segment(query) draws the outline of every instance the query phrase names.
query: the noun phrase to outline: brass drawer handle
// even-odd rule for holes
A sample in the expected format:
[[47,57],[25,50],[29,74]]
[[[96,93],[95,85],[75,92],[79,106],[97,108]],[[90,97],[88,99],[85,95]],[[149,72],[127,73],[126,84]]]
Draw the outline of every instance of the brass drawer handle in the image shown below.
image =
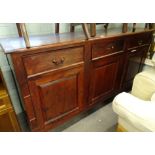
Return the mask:
[[58,59],[56,58],[52,60],[53,63],[57,65],[62,64],[64,63],[65,59],[63,56],[62,58]]
[[131,50],[131,53],[133,53],[137,51],[138,50],[133,49],[135,50]]

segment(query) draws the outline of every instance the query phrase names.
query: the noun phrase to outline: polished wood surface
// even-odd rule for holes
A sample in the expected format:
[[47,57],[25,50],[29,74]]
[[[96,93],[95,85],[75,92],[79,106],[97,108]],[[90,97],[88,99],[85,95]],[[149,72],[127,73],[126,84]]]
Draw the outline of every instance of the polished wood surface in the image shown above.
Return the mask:
[[12,106],[11,101],[7,92],[4,81],[2,75],[1,70],[0,72],[0,78],[1,76],[0,81],[0,132],[7,132],[20,131],[20,128],[17,120],[16,115]]
[[126,68],[124,83],[124,88],[126,89],[130,89],[132,87],[132,83],[135,76],[135,75],[141,71],[142,71],[142,67],[144,60],[146,57],[149,47],[150,46],[143,46],[145,47],[140,47],[135,49],[129,50],[127,55]]
[[11,108],[3,110],[0,111],[0,132],[17,132],[21,130],[17,121],[17,120],[14,110]]
[[[55,34],[45,35],[33,36],[29,36],[29,40],[31,45],[31,49],[27,49],[25,45],[24,39],[21,37],[6,38],[0,39],[0,42],[5,53],[23,52],[31,50],[38,48],[43,48],[57,46],[61,45],[65,45],[73,43],[85,42],[86,39],[84,34],[82,33],[84,32],[77,32],[71,33],[70,32],[68,33]],[[147,29],[139,28],[137,27],[135,32],[133,34],[132,29],[133,28],[128,28],[128,32],[126,33],[122,33],[122,28],[108,29],[108,31],[104,30],[97,30],[96,35],[95,37],[91,38],[91,40],[96,40],[100,39],[113,37],[120,36],[127,36],[129,37],[130,35],[139,34],[147,32],[152,32],[155,30],[153,29]]]
[[130,49],[142,46],[149,45],[150,43],[150,41],[151,37],[149,33],[145,34],[141,34],[133,36],[128,37],[127,40],[127,48]]
[[[50,70],[50,71],[53,70],[68,66],[73,64],[76,63],[82,62],[84,60],[83,53],[83,47],[77,47],[73,48],[70,48],[58,50],[52,51],[49,50],[49,51],[41,53],[36,55],[36,54],[25,57],[23,59],[24,65],[28,76],[29,75],[36,74],[42,72]],[[45,61],[42,61],[43,60]]]
[[[153,30],[145,30],[137,32],[137,27],[135,32],[125,33],[119,32],[122,30],[116,31],[107,31],[103,36],[97,31],[97,36],[88,40],[77,38],[76,34],[77,33],[72,33],[60,35],[56,34],[56,37],[46,36],[45,39],[49,44],[42,47],[42,42],[40,42],[41,46],[36,47],[12,50],[11,53],[5,45],[4,49],[11,54],[14,69],[21,92],[25,107],[29,124],[32,131],[47,131],[63,123],[79,113],[88,109],[94,106],[99,102],[103,102],[107,99],[111,98],[131,85],[133,78],[138,71],[142,68],[142,64],[146,56],[146,53],[149,47]],[[52,39],[56,41],[54,44],[51,44]],[[79,32],[77,35],[82,36]],[[43,37],[39,37],[41,41]],[[136,59],[136,65],[134,64]]]
[[92,47],[92,58],[96,58],[102,56],[104,56],[118,52],[123,50],[124,41],[122,37],[122,39],[117,38],[119,39],[112,40],[114,39],[103,40],[105,41],[99,41],[93,44]]
[[64,119],[68,116],[74,114],[72,113],[77,113],[80,111],[83,104],[83,88],[84,90],[83,81],[83,65],[81,65],[76,67],[76,66],[72,69],[68,68],[68,69],[51,73],[47,75],[45,75],[39,78],[36,77],[34,80],[29,80],[29,83],[30,93],[32,97],[32,101],[35,106],[34,107],[35,112],[37,116],[37,122],[39,127],[42,128],[48,128],[48,126],[55,126],[52,124],[62,121],[61,119]]
[[91,72],[92,72],[91,76],[90,91],[90,104],[93,104],[103,100],[109,97],[109,96],[113,96],[120,88],[121,78],[123,77],[119,76],[123,73],[122,65],[123,61],[123,52],[121,52],[114,55],[113,55],[98,59],[93,61],[92,64]]

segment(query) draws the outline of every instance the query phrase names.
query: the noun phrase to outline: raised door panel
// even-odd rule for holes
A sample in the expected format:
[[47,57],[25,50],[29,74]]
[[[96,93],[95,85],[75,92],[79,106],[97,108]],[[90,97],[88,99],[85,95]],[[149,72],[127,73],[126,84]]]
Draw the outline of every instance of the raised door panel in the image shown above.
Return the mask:
[[44,120],[46,121],[50,121],[52,118],[53,120],[63,116],[78,108],[78,97],[77,99],[78,92],[77,94],[78,88],[77,84],[78,82],[77,75],[72,75],[70,76],[65,78],[59,79],[53,81],[39,86],[42,106],[44,116]]
[[76,67],[73,69],[69,69],[64,71],[51,73],[43,76],[34,80],[30,80],[29,83],[30,90],[34,107],[35,112],[36,110],[36,114],[38,122],[38,126],[41,130],[41,128],[46,128],[46,126],[51,126],[50,128],[54,127],[58,123],[59,125],[59,121],[63,122],[63,121],[76,113],[78,113],[81,109],[83,105],[83,67]]
[[123,57],[119,56],[112,56],[114,57],[109,57],[99,60],[95,62],[93,62],[93,69],[91,77],[91,84],[90,91],[91,97],[90,95],[91,100],[90,104],[93,104],[97,102],[107,98],[109,97],[118,90],[119,90],[121,81],[122,74],[123,70],[122,69],[122,64],[120,63],[124,62],[122,60]]

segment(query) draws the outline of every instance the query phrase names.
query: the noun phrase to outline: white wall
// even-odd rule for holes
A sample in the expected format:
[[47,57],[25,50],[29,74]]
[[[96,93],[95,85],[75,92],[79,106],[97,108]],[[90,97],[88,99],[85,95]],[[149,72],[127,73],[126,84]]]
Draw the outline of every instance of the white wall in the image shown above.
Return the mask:
[[[50,34],[55,32],[55,24],[49,23],[27,23],[26,25],[28,33],[30,34],[28,35],[37,35],[46,34]],[[16,29],[16,24],[14,23],[0,23],[0,38],[12,37],[16,37],[18,36],[17,27]],[[60,33],[69,32],[69,24],[67,23],[61,23],[60,26]],[[113,28],[120,27],[122,26],[122,23],[110,23],[108,28],[115,27]],[[137,27],[144,27],[145,25],[144,23],[140,23],[138,24],[137,22]],[[77,31],[80,30],[81,30],[81,26],[78,26],[76,29]],[[99,28],[103,26],[101,25],[96,26]],[[132,24],[129,24],[129,26],[132,26]]]
[[[26,24],[27,30],[29,35],[35,35],[50,34],[55,32],[55,24],[49,23],[28,23]],[[16,26],[16,24],[14,23],[0,23],[0,38],[12,37],[16,37],[18,36],[18,32]],[[65,23],[61,23],[60,26],[60,33],[69,32],[69,24]],[[80,27],[76,29],[80,29],[81,26],[78,26]]]

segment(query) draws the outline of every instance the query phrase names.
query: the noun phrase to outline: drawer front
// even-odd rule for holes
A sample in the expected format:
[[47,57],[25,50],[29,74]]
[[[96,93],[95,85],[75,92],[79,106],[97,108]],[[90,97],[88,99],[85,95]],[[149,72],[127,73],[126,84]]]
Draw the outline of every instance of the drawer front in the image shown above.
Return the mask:
[[112,40],[114,41],[109,40],[93,44],[92,47],[92,59],[95,58],[103,56],[108,56],[110,54],[117,53],[115,52],[122,51],[123,49],[124,41],[123,39],[119,40],[121,39],[117,40]]
[[43,72],[45,71],[58,69],[64,67],[71,65],[75,63],[83,62],[84,56],[84,48],[82,47],[74,47],[76,48],[71,48],[59,50],[53,51],[49,51],[42,53],[35,54],[24,57],[23,56],[23,60],[27,74],[27,75],[31,75]]
[[142,46],[150,44],[151,36],[151,34],[150,33],[146,33],[144,34],[134,35],[129,37],[127,40],[127,47],[128,49]]
[[0,98],[0,111],[5,109],[11,107],[10,99],[9,99],[8,95],[1,95]]
[[142,47],[132,48],[127,50],[128,54],[133,54],[143,51],[145,53],[147,53],[149,49],[149,45],[147,45]]

